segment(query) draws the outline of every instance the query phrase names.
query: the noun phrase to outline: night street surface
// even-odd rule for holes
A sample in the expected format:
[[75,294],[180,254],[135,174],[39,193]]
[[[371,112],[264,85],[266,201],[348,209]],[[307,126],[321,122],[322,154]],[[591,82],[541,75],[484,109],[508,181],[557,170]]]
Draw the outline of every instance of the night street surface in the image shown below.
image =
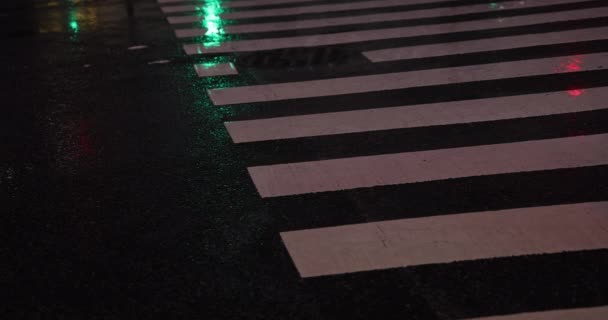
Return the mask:
[[493,2],[486,0],[209,0],[205,1],[151,0],[11,0],[0,3],[2,82],[0,192],[3,232],[0,254],[1,319],[399,319],[608,320],[608,0],[534,0]]

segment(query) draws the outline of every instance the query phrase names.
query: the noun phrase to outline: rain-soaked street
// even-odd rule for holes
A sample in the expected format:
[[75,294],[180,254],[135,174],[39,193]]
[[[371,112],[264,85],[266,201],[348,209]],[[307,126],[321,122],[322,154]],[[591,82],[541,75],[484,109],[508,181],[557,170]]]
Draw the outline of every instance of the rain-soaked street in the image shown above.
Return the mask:
[[4,233],[0,254],[1,319],[213,319],[608,320],[608,0],[104,0],[3,0],[0,5],[2,79],[0,194]]

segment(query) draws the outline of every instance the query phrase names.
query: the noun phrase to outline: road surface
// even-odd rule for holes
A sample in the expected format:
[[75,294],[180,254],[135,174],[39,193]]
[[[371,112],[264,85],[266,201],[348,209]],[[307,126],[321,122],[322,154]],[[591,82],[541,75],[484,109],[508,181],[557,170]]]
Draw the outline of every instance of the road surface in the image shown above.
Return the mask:
[[3,144],[0,172],[5,231],[2,259],[3,314],[9,319],[416,319],[592,320],[608,319],[608,4],[603,0],[355,0],[107,0],[37,1],[13,1],[0,6],[3,113],[0,122]]

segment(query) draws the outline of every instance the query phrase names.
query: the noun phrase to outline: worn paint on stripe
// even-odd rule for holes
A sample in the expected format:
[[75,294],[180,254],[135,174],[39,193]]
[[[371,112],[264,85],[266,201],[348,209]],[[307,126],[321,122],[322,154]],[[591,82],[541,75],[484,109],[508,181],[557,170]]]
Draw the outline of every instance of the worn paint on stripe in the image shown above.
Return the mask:
[[203,63],[201,64],[195,64],[194,67],[196,72],[199,77],[206,77],[217,76],[230,75],[234,75],[239,74],[233,63]]
[[[448,8],[442,8],[402,11],[386,13],[353,16],[321,19],[297,20],[283,22],[261,23],[230,25],[224,27],[224,32],[228,34],[235,34],[289,30],[293,30],[359,24],[365,24],[379,22],[405,20],[436,17],[446,17],[465,14],[491,12],[498,10],[521,8],[531,8],[564,3],[571,3],[573,0],[546,0],[538,2],[534,2],[533,5],[514,0],[509,0],[502,3],[503,9],[496,8],[492,9],[486,4]],[[201,36],[205,34],[205,29],[199,28],[192,28],[188,29],[176,29],[176,35],[181,38]]]
[[581,29],[568,31],[503,37],[488,39],[454,42],[439,44],[404,47],[362,52],[371,62],[380,62],[409,59],[450,55],[520,48],[531,46],[551,45],[585,41],[602,40],[608,39],[608,27],[603,27],[599,28]]
[[[269,9],[247,10],[221,14],[222,19],[235,19],[254,18],[295,15],[310,13],[317,13],[334,12],[367,9],[381,8],[406,5],[410,4],[433,3],[445,2],[447,6],[458,0],[374,0],[372,1],[362,1],[349,3],[331,4],[308,6],[304,6],[285,8]],[[197,5],[178,5],[176,6],[165,6],[160,9],[165,13],[171,13],[197,11]]]
[[207,91],[215,105],[222,105],[274,101],[293,99],[329,96],[410,88],[417,87],[470,82],[552,74],[558,72],[595,70],[608,68],[608,53],[599,53],[586,55],[547,58],[466,66],[425,70],[329,79],[295,82],[213,89]]
[[399,153],[305,162],[249,167],[248,171],[261,197],[273,197],[401,184],[477,176],[592,166],[608,164],[608,134],[532,141],[424,151]]
[[492,258],[599,249],[608,248],[608,201],[492,211],[397,220],[286,232],[280,233],[283,241],[301,277],[311,277],[410,266]]
[[200,54],[207,54],[237,52],[245,52],[304,47],[310,47],[356,43],[370,41],[443,34],[458,32],[484,30],[488,29],[530,25],[544,23],[604,17],[608,18],[608,7],[599,8],[526,15],[495,19],[490,19],[430,25],[354,31],[335,33],[277,38],[233,41],[225,42],[213,47],[206,46],[202,44],[186,44],[182,46],[188,55]]
[[608,87],[567,92],[557,92],[450,102],[339,112],[273,118],[230,122],[224,124],[235,143],[341,134],[382,130],[411,128],[523,118],[605,109],[608,108]]
[[585,308],[554,310],[538,312],[523,313],[510,315],[497,316],[469,319],[470,320],[604,320],[608,319],[608,306],[601,306],[599,307]]

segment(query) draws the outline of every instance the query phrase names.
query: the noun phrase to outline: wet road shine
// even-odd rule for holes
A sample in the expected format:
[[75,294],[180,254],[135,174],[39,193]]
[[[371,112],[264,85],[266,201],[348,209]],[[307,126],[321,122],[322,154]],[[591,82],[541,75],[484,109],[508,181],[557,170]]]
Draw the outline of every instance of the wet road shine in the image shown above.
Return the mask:
[[0,281],[7,294],[0,308],[5,319],[367,319],[608,320],[608,151],[608,37],[608,2],[601,0],[350,0],[117,0],[11,1],[0,4],[3,109],[0,121],[4,152],[0,160],[1,211],[7,230],[0,255],[5,264]]

